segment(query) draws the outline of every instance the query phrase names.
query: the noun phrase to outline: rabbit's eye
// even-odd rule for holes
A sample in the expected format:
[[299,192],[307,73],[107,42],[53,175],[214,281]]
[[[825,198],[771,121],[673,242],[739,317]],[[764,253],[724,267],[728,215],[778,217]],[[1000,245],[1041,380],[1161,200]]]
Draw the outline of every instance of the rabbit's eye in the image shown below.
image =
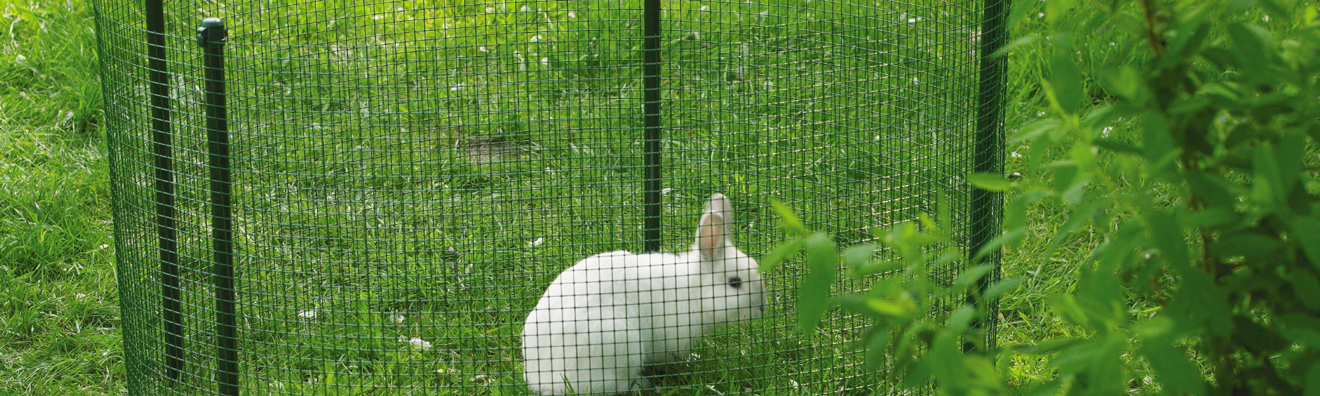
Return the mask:
[[730,287],[737,289],[741,286],[742,280],[737,276],[733,276],[735,277],[730,277],[728,283]]

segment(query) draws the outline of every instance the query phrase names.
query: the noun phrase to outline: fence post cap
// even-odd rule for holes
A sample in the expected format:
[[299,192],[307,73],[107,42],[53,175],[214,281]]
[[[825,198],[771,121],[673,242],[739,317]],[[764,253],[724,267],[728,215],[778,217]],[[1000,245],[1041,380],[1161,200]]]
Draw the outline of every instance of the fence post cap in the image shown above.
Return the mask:
[[223,22],[220,18],[212,17],[207,17],[201,22],[201,26],[197,30],[198,34],[196,39],[199,46],[205,47],[210,43],[222,44],[227,37]]

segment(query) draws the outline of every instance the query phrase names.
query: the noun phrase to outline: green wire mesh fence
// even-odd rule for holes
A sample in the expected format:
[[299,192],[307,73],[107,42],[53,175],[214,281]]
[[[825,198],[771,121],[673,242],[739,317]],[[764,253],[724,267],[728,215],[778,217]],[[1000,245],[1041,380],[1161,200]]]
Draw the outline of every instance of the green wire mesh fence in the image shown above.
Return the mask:
[[[966,174],[1001,171],[1002,62],[987,56],[1003,43],[1006,0],[730,1],[347,1],[237,0],[229,2],[95,0],[105,96],[128,386],[130,394],[518,394],[529,392],[522,347],[524,322],[557,276],[581,259],[613,250],[689,252],[711,194],[722,193],[733,202],[732,242],[754,260],[784,238],[768,206],[775,197],[796,209],[808,225],[851,244],[873,239],[869,231],[933,212],[940,194],[950,199],[962,248],[971,251],[999,230],[1000,197],[969,187]],[[831,312],[813,337],[797,333],[792,305],[802,263],[791,262],[757,282],[766,303],[762,317],[710,332],[666,366],[647,369],[645,389],[722,394],[889,394],[882,373],[866,373],[854,344],[863,323],[857,317]],[[690,291],[658,281],[638,288],[676,295]],[[630,359],[635,353],[581,352],[578,356]],[[937,269],[936,278],[952,280],[953,267]],[[993,343],[993,314],[984,325]],[[836,293],[862,285],[842,283]]]

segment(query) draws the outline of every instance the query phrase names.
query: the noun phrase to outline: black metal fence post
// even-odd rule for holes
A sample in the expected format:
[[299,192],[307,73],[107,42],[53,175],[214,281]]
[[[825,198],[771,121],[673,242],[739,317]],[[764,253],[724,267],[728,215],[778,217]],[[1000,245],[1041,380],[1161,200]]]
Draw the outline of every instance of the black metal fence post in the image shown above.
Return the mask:
[[214,254],[214,284],[216,296],[217,369],[216,378],[219,393],[229,395],[239,395],[239,383],[233,259],[234,247],[232,232],[232,220],[229,135],[227,126],[226,91],[223,46],[228,35],[220,18],[205,18],[198,30],[197,42],[204,48],[205,97],[211,193],[212,223],[212,234]]
[[150,91],[152,144],[154,158],[157,237],[160,263],[163,330],[165,345],[166,375],[172,380],[177,380],[183,365],[183,336],[181,300],[179,285],[176,227],[175,187],[173,163],[171,111],[170,93],[164,31],[165,27],[163,0],[146,0],[144,9],[147,34],[148,70]]
[[[1005,44],[1007,33],[1006,18],[1011,0],[984,0],[979,55],[980,72],[973,162],[971,172],[1002,174],[1004,142],[1003,122],[1006,60],[1001,56],[992,56]],[[973,188],[970,195],[971,208],[968,253],[970,263],[979,264],[972,260],[985,244],[999,235],[1002,217],[1002,193]],[[999,275],[999,254],[997,250],[984,258],[984,263],[994,264],[996,269],[979,281],[976,296],[969,296],[969,301],[973,303]],[[987,347],[994,347],[994,319],[992,315],[975,321],[974,326],[988,329],[985,342]],[[993,308],[994,301],[986,301],[987,308]],[[971,349],[972,345],[966,345],[964,349]]]
[[661,247],[661,202],[662,198],[661,161],[661,76],[661,58],[660,53],[661,35],[661,0],[646,0],[644,4],[643,70],[644,74],[644,116],[645,120],[644,147],[645,184],[644,189],[644,249],[649,252],[659,251]]

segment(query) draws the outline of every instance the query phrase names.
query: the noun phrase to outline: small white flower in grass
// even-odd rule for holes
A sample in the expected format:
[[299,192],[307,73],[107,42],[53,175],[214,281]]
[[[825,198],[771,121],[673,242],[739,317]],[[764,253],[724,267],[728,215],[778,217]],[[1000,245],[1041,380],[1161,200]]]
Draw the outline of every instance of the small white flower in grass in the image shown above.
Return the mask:
[[1112,126],[1109,126],[1102,129],[1102,136],[1104,137],[1108,137],[1113,128]]
[[390,321],[394,323],[395,326],[400,326],[404,324],[405,318],[403,315],[399,314],[393,314],[395,315],[390,315]]
[[661,191],[662,195],[666,195],[670,193],[672,190],[672,188],[663,188]]
[[1270,17],[1268,15],[1266,15],[1261,19],[1265,22],[1269,22],[1270,21]]
[[86,297],[86,295],[82,293],[76,293],[75,296],[75,298],[81,299]]
[[576,14],[575,11],[569,11],[567,15],[568,15],[569,18],[574,19],[576,18]]
[[789,380],[791,385],[795,390],[799,388],[800,386],[798,382],[794,380],[791,379]]
[[484,46],[479,46],[478,49],[479,51],[484,53],[488,52],[487,48]]
[[384,16],[382,15],[376,15],[371,19],[376,20],[380,20],[384,18]]
[[1022,155],[1017,152],[1018,151],[1015,151],[1011,152],[1011,157],[1014,158],[1022,158]]
[[457,84],[453,86],[450,89],[451,92],[456,92],[461,90],[466,86],[463,84]]
[[103,244],[98,247],[101,249],[105,249],[109,247],[108,244]]
[[521,13],[522,12],[529,12],[532,10],[527,6],[525,5],[520,8]]
[[549,61],[548,57],[543,57],[541,60],[541,65],[547,67],[550,65],[550,61]]
[[1041,117],[1045,115],[1045,112],[1038,112],[1037,115],[1037,117]]
[[710,10],[709,6],[701,6],[699,9],[699,11],[708,11]]
[[1044,17],[1044,14],[1042,13],[1038,13],[1038,17]]
[[431,349],[432,345],[430,342],[421,339],[421,338],[414,337],[409,340],[409,344],[416,350],[423,350],[423,351]]
[[495,12],[495,8],[493,7],[486,7],[485,10],[486,13],[493,13]]
[[544,242],[544,238],[537,238],[537,239],[529,243],[529,246],[532,247],[540,246]]
[[528,40],[531,42],[537,42],[541,40],[542,38],[542,36],[538,34],[533,36]]
[[757,14],[763,17],[761,18],[768,17],[769,13],[769,10],[765,10]]
[[298,313],[298,316],[302,318],[309,319],[315,319],[317,316],[317,312],[314,310],[303,310]]
[[920,84],[919,78],[915,77],[914,76],[913,83],[918,84]]

